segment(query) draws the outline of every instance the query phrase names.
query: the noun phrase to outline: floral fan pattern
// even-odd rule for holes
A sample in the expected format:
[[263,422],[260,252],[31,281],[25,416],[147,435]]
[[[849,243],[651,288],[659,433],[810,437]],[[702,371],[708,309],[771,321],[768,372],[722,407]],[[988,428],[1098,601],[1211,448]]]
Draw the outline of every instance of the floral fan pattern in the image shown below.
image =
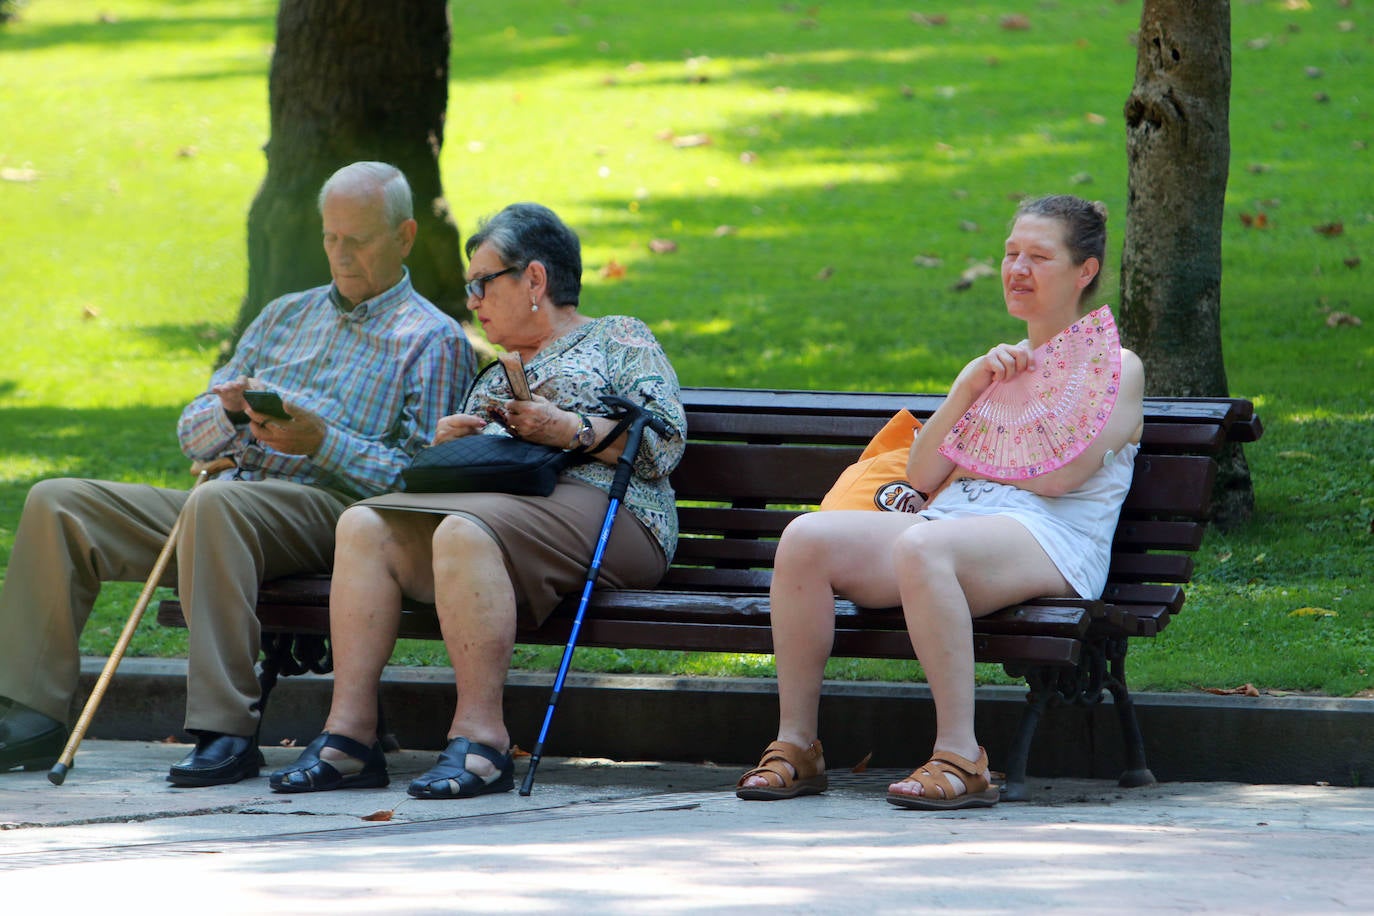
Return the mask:
[[994,382],[954,425],[938,450],[961,467],[994,479],[1012,481],[1034,478],[1060,468],[1081,454],[1104,427],[1115,403],[1120,382],[1121,360],[1119,336],[1110,308],[1104,305],[1078,320],[1033,352],[1034,368],[1003,382]]

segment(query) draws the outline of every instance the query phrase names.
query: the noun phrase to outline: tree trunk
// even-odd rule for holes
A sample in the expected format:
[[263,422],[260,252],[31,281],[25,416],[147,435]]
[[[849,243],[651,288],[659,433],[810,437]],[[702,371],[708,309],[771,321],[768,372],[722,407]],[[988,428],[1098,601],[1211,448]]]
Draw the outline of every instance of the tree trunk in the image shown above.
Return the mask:
[[[1228,396],[1220,333],[1221,233],[1229,164],[1229,100],[1231,76],[1230,10],[1227,0],[1144,0],[1139,36],[1135,83],[1124,110],[1127,129],[1128,201],[1121,273],[1121,326],[1124,343],[1140,355],[1146,367],[1147,394],[1167,396]],[[1243,454],[1237,444],[1222,457],[1213,511],[1216,522],[1223,525],[1245,520],[1254,509],[1253,487]]]
[[277,22],[277,41],[269,74],[270,138],[266,147],[267,174],[253,201],[248,220],[249,281],[234,336],[235,341],[260,310],[276,296],[330,282],[329,268],[321,246],[317,193],[333,171],[356,160],[381,160],[403,170],[414,193],[418,235],[408,263],[416,290],[459,320],[468,318],[459,232],[444,197],[438,164],[445,122],[451,31],[446,0],[404,0],[379,4],[370,0],[281,0]]

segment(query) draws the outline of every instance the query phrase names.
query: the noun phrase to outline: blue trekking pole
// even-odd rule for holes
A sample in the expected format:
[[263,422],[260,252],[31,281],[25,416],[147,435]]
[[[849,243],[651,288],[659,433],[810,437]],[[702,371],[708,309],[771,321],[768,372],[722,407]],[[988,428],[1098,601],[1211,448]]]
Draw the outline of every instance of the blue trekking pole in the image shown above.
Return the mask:
[[551,722],[574,652],[578,636],[619,507],[626,493],[633,471],[633,465],[646,425],[666,439],[673,435],[672,429],[660,418],[627,399],[612,395],[599,398],[603,403],[621,410],[611,418],[622,422],[630,418],[624,450],[618,459],[615,475],[609,493],[609,503],[587,573],[567,644],[564,650],[555,678],[549,703],[530,760],[529,767],[519,791],[520,796],[529,796]]

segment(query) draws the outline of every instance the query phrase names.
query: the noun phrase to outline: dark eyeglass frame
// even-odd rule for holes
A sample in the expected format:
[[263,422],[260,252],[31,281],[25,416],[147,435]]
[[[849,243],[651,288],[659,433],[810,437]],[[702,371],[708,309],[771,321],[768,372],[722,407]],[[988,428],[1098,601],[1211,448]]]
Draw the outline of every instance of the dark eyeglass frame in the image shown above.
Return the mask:
[[475,278],[465,284],[465,292],[471,298],[482,300],[485,294],[485,284],[503,275],[519,271],[524,268],[510,266],[499,271]]

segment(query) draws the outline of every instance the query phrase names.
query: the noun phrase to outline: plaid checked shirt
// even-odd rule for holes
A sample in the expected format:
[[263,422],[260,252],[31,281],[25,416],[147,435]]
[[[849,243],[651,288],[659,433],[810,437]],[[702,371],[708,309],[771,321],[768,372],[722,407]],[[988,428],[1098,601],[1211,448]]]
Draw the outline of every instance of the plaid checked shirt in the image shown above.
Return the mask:
[[[395,287],[344,312],[332,284],[278,298],[267,305],[243,335],[230,362],[213,374],[206,392],[187,405],[177,425],[183,452],[191,459],[209,460],[227,454],[236,458],[239,469],[224,474],[246,480],[273,478],[333,489],[360,498],[399,488],[399,476],[416,452],[432,440],[439,418],[456,413],[474,376],[475,358],[458,324],[413,290],[408,270]],[[235,425],[210,387],[246,376],[254,377],[289,400],[319,414],[329,426],[322,444],[314,455],[285,455],[255,441],[247,424]]]

